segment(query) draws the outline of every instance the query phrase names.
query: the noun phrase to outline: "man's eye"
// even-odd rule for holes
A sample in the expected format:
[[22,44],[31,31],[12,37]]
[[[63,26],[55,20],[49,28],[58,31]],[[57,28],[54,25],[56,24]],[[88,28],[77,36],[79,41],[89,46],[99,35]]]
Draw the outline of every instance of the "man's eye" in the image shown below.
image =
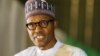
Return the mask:
[[48,24],[48,22],[46,21],[41,21],[40,24],[42,27],[46,27]]
[[34,23],[30,23],[29,25],[28,23],[28,27],[34,27],[36,25]]

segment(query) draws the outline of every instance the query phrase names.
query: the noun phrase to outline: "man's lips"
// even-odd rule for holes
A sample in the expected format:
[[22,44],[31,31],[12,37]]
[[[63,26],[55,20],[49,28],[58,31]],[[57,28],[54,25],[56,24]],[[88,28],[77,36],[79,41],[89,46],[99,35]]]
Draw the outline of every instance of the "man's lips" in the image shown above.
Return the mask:
[[40,35],[39,36],[35,36],[34,39],[35,41],[35,39],[39,40],[43,40],[44,38],[44,36]]
[[44,37],[42,36],[37,36],[38,39],[42,39]]

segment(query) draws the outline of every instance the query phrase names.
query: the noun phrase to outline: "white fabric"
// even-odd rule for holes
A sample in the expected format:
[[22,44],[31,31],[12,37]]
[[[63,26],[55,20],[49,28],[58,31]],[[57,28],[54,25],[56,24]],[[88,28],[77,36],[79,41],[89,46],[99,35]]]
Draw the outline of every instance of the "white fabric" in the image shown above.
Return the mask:
[[37,55],[35,56],[54,56],[54,55],[58,48],[60,48],[62,44],[60,44],[62,43],[58,41],[53,48],[51,48],[47,50],[40,50],[39,48],[35,48],[37,49],[37,53],[36,51]]
[[[58,40],[54,47],[47,50],[41,51],[43,50],[41,50],[37,47],[36,46],[30,47],[22,51],[15,55],[16,56],[55,56],[57,50],[61,47],[63,43],[62,43],[59,41]],[[70,46],[69,50],[73,52],[73,55],[71,56],[87,56],[85,52],[80,49],[76,47]],[[67,55],[67,54],[66,53],[66,55]]]

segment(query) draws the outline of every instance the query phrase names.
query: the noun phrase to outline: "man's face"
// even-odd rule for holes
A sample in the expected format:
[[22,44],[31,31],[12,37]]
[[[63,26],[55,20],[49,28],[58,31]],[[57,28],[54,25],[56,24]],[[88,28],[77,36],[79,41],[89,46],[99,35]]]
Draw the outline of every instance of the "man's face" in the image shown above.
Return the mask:
[[30,38],[35,45],[41,47],[42,47],[46,45],[51,41],[52,41],[52,39],[56,38],[54,36],[55,22],[56,21],[52,20],[54,19],[46,15],[34,15],[36,16],[32,16],[27,19],[27,27],[30,27],[28,28],[27,28]]

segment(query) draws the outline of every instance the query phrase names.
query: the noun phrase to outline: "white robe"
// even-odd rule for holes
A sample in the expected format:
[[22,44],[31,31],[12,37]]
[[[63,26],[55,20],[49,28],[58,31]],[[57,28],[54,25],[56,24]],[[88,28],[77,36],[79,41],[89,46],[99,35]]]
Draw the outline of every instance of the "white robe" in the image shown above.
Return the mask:
[[81,49],[80,48],[68,45],[66,45],[60,42],[60,41],[56,41],[58,42],[54,45],[54,47],[47,50],[40,50],[38,47],[34,46],[28,48],[14,55],[15,56],[87,56],[85,52]]

